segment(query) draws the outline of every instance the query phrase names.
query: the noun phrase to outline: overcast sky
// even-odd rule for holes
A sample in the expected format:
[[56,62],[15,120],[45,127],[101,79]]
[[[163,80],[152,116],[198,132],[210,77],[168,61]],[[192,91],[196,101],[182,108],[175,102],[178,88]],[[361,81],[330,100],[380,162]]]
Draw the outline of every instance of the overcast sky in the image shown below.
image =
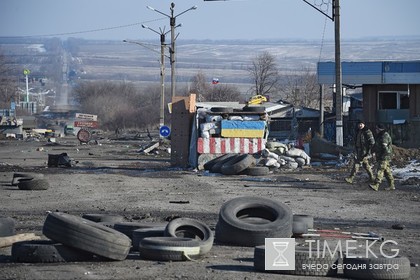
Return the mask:
[[[176,24],[183,24],[177,30],[180,39],[209,39],[213,40],[230,39],[310,39],[321,40],[325,29],[325,39],[334,39],[334,23],[302,0],[242,0],[222,1],[184,0],[176,1],[158,0],[160,1],[144,0],[0,0],[0,37],[21,36],[53,35],[64,34],[64,37],[76,37],[90,39],[107,39],[116,40],[131,39],[140,40],[159,39],[159,35],[140,26],[144,24],[158,31],[160,27],[168,31],[170,27],[168,17],[145,7],[150,6],[168,15],[171,13],[171,2],[175,3],[174,14],[175,16],[196,5],[198,9],[189,11],[176,17]],[[340,0],[341,8],[341,39],[347,39],[382,36],[420,36],[420,0]],[[333,1],[331,0],[307,0],[316,5]],[[331,16],[331,4],[319,6]]]

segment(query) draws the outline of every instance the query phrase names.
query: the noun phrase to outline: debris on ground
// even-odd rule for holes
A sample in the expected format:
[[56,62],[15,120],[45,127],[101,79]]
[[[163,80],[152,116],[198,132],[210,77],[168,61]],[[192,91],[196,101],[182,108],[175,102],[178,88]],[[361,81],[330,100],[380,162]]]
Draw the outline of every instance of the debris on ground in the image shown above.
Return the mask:
[[407,165],[410,162],[414,160],[420,161],[420,148],[406,148],[400,147],[393,145],[393,150],[394,156],[392,160],[392,165],[393,163],[396,167],[400,168]]

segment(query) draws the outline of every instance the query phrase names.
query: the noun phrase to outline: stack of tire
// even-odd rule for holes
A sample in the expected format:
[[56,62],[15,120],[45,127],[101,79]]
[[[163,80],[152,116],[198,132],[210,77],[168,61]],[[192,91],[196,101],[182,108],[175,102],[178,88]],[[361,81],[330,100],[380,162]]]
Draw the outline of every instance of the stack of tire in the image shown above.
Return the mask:
[[49,187],[49,183],[45,178],[44,180],[44,175],[39,173],[14,173],[13,176],[11,184],[12,186],[16,186],[21,190],[47,190]]
[[221,208],[219,214],[219,218],[216,226],[215,237],[217,242],[223,243],[229,245],[234,245],[248,247],[253,247],[265,244],[265,238],[290,238],[292,235],[292,211],[288,206],[281,202],[271,199],[260,197],[247,196],[235,198],[224,203]]
[[[188,218],[178,218],[166,223],[151,223],[123,222],[121,216],[104,214],[86,214],[81,217],[59,212],[54,212],[48,214],[43,226],[43,234],[50,240],[41,240],[25,241],[14,243],[12,247],[12,260],[16,262],[42,263],[91,261],[100,260],[125,260],[130,251],[139,251],[141,257],[148,260],[169,261],[184,261],[198,258],[206,254],[211,250],[214,239],[214,234],[208,226],[200,221]],[[0,219],[0,225],[4,223],[10,229],[10,219]]]
[[223,154],[211,160],[204,164],[204,169],[209,171],[213,173],[220,173],[224,175],[234,175],[243,174],[252,176],[256,176],[267,175],[269,171],[268,167],[260,166],[255,166],[256,162],[255,158],[251,155],[247,154]]
[[153,223],[131,222],[118,222],[113,225],[114,229],[128,236],[132,241],[132,251],[139,252],[141,258],[150,260],[165,261],[183,261],[198,258],[208,253],[212,247],[214,239],[214,235],[210,228],[204,223],[195,219],[187,218],[177,218],[165,223]]

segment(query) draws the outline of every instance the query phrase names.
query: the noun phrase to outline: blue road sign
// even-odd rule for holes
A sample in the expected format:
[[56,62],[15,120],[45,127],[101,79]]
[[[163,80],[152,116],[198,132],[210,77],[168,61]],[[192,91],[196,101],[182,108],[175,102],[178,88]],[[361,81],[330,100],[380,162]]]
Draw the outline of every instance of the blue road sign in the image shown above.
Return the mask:
[[170,135],[170,131],[171,132],[169,127],[167,126],[161,126],[159,131],[161,136],[163,137],[167,137]]

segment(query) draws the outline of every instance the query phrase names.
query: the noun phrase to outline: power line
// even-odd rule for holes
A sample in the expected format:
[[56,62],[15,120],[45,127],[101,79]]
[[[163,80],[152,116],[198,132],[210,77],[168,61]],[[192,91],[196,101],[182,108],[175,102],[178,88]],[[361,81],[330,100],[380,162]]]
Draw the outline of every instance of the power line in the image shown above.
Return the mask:
[[[325,36],[325,34],[327,23],[328,18],[326,16],[324,23],[323,32],[321,41],[321,45],[320,50],[318,62],[320,62],[321,61],[323,48],[325,41],[324,42]],[[325,13],[327,14],[329,13],[329,9],[330,3],[332,1],[329,0],[328,3]]]
[[22,38],[43,37],[49,37],[62,36],[80,34],[99,32],[109,30],[125,28],[143,24],[146,23],[158,21],[162,20],[167,18],[161,18],[157,19],[146,21],[129,24],[111,27],[102,28],[89,30],[80,31],[68,32],[58,33],[48,34],[34,35],[14,36],[0,36],[0,38]]

